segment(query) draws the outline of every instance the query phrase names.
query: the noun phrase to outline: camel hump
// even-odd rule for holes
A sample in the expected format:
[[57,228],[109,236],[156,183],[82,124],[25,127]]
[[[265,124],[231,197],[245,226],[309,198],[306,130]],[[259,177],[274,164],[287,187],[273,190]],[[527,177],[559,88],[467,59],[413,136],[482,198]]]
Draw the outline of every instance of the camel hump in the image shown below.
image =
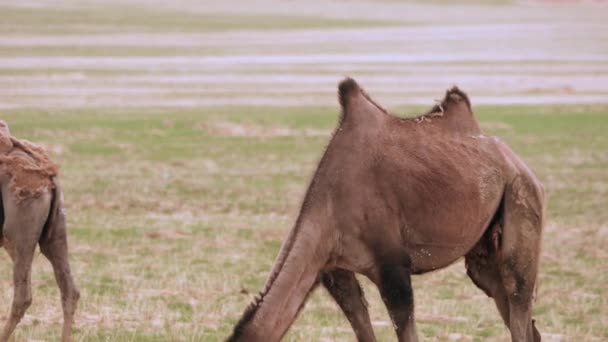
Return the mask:
[[386,116],[387,111],[369,97],[353,78],[348,77],[339,83],[338,90],[339,102],[341,106],[342,114],[341,122],[351,121],[363,123],[361,124],[379,122],[382,118]]
[[471,108],[471,104],[467,94],[456,86],[451,87],[453,88],[447,90],[444,102],[447,108],[450,104],[455,105],[460,105],[458,104],[466,105],[466,107],[470,112]]
[[362,90],[357,83],[353,78],[348,77],[341,81],[338,87],[339,99],[340,104],[343,110],[348,106],[349,99],[350,97],[358,94]]
[[471,103],[467,94],[456,86],[454,86],[447,90],[443,99],[428,112],[425,116],[433,118],[438,117],[442,117],[441,121],[453,131],[464,133],[482,133],[472,111]]

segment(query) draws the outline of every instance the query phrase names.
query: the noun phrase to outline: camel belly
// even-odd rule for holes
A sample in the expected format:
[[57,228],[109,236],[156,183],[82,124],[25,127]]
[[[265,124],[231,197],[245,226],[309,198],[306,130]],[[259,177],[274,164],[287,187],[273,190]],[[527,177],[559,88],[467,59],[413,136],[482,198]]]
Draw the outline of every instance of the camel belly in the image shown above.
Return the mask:
[[[492,168],[484,168],[472,164],[470,169],[463,173],[453,172],[454,177],[448,182],[443,182],[438,179],[432,179],[422,186],[415,184],[401,193],[397,197],[401,199],[400,210],[401,222],[400,231],[403,245],[411,259],[416,272],[421,273],[444,267],[454,262],[468,252],[477,242],[496,213],[502,196],[503,186],[501,175]],[[412,192],[411,188],[419,191]]]
[[[438,225],[418,224],[406,225],[401,229],[391,229],[386,226],[373,224],[364,226],[359,229],[354,229],[342,230],[340,236],[337,257],[332,263],[333,266],[364,274],[372,274],[376,266],[387,256],[404,255],[410,259],[412,268],[411,273],[418,274],[433,271],[450,265],[470,251],[480,238],[489,224],[495,212],[494,208],[480,219],[475,218],[473,214],[459,222],[449,220],[449,216],[444,216],[445,222],[440,221]],[[435,219],[442,219],[441,215],[434,215]]]
[[430,212],[422,215],[418,215],[413,219],[406,219],[401,232],[402,241],[405,252],[412,260],[413,273],[423,273],[448,266],[467,253],[481,237],[495,214],[499,204],[501,196],[497,193],[492,199],[485,202],[469,198],[468,206],[463,207],[462,202],[443,203],[443,210],[436,213]]
[[[430,179],[423,187],[416,184],[410,184],[401,188],[395,187],[397,194],[394,201],[387,206],[392,209],[398,222],[389,229],[370,227],[379,230],[373,235],[384,241],[378,245],[399,248],[399,254],[404,254],[411,258],[413,273],[423,273],[448,266],[466,254],[480,238],[494,216],[499,205],[502,195],[502,184],[495,174],[490,172],[488,178],[480,171],[473,171],[468,174],[461,174],[452,181],[446,182]],[[399,247],[389,241],[400,241]]]
[[470,239],[459,244],[449,245],[419,244],[408,245],[406,248],[406,253],[411,259],[413,274],[420,274],[443,268],[449,266],[463,256],[474,246],[477,241],[473,239]]

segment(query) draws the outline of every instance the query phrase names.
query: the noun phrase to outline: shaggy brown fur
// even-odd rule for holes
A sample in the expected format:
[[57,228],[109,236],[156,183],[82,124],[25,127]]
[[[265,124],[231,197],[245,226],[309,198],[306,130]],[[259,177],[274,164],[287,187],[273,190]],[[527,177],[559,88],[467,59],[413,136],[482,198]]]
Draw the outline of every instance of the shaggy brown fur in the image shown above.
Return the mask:
[[62,335],[63,342],[70,341],[74,314],[79,296],[79,292],[72,278],[67,253],[67,234],[63,209],[63,195],[57,178],[57,167],[48,157],[43,149],[26,141],[22,141],[10,136],[10,132],[5,122],[0,121],[0,185],[2,194],[0,204],[0,222],[2,226],[0,233],[0,247],[4,247],[14,263],[13,273],[14,295],[10,314],[0,336],[0,342],[7,341],[32,302],[31,287],[31,267],[36,245],[40,245],[41,251],[52,264],[57,282],[60,289],[64,320]]
[[540,183],[524,163],[501,140],[483,134],[472,113],[470,100],[465,93],[455,87],[447,91],[443,100],[424,115],[409,119],[396,118],[376,103],[350,78],[339,85],[339,99],[342,109],[341,119],[312,179],[295,224],[281,249],[262,293],[247,309],[228,341],[279,341],[287,331],[315,287],[321,282],[336,301],[350,322],[359,341],[375,341],[363,293],[354,274],[363,274],[377,285],[393,321],[399,341],[417,341],[411,275],[424,273],[445,267],[465,256],[468,274],[476,285],[493,299],[514,341],[540,341],[540,336],[531,318],[532,300],[537,274],[544,205],[544,192]]
[[36,145],[25,140],[20,140],[11,136],[10,141],[12,146],[12,150],[6,154],[0,156],[0,163],[12,177],[11,184],[11,188],[20,200],[31,197],[37,197],[43,192],[54,187],[52,179],[58,175],[58,166],[50,160],[44,149]]
[[36,197],[46,190],[52,189],[54,186],[52,179],[57,176],[58,172],[57,165],[50,160],[44,149],[26,140],[20,140],[10,135],[10,131],[6,122],[0,120],[0,165],[11,178],[11,188],[20,200],[30,197]]

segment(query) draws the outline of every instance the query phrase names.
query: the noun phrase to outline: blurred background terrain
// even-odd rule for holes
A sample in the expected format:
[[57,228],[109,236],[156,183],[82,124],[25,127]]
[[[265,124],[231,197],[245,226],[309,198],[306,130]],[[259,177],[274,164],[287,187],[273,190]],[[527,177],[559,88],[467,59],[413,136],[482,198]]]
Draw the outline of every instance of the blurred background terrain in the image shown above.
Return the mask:
[[[608,7],[600,1],[404,1],[248,1],[40,1],[0,1],[0,118],[8,122],[14,135],[41,143],[62,166],[74,273],[83,295],[76,317],[76,341],[221,341],[265,280],[282,241],[295,218],[304,191],[337,120],[336,85],[346,75],[354,77],[378,102],[405,117],[426,111],[454,83],[469,93],[483,129],[506,140],[535,170],[547,188],[549,201],[535,318],[547,341],[604,341],[608,339],[608,251],[608,14]],[[424,341],[507,341],[509,336],[491,300],[470,282],[461,262],[445,270],[414,278],[418,331]],[[61,320],[59,297],[48,261],[38,254],[33,273],[33,304],[15,334],[15,340],[58,340]],[[287,337],[286,341],[352,341],[350,325],[321,288],[313,296]],[[379,341],[394,340],[393,329],[375,287],[363,279]],[[12,296],[11,264],[5,252],[0,255],[0,322],[5,322]]]

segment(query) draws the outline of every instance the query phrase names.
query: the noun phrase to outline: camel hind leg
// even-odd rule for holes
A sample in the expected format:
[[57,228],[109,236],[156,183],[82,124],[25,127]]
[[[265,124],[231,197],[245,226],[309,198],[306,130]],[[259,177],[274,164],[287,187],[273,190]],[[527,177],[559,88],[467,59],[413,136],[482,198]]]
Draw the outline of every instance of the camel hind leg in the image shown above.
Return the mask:
[[3,201],[5,213],[5,220],[3,226],[3,234],[5,242],[5,247],[14,264],[13,271],[14,295],[10,313],[0,336],[0,342],[8,341],[13,332],[32,302],[31,283],[31,270],[35,251],[50,205],[49,196],[44,194],[35,199],[26,200],[20,203],[5,190],[3,196]]
[[523,174],[518,176],[507,186],[504,198],[503,227],[499,268],[504,287],[509,300],[509,326],[513,341],[540,341],[540,336],[531,317],[532,313],[532,305],[538,270],[541,242],[544,211],[544,195],[542,187],[531,175]]
[[341,269],[336,269],[322,274],[322,283],[340,307],[350,323],[357,337],[357,340],[361,342],[375,342],[376,340],[371,323],[363,291],[353,272],[348,271]]
[[499,213],[499,219],[488,231],[472,251],[467,254],[466,259],[467,273],[474,283],[488,295],[493,298],[504,321],[511,333],[512,341],[540,342],[540,335],[532,319],[532,304],[537,275],[542,230],[543,208],[543,197],[542,188],[525,175],[519,175],[507,186],[504,197],[502,209]]
[[47,239],[40,242],[41,251],[50,262],[53,268],[56,281],[61,293],[61,300],[64,319],[62,334],[62,341],[67,342],[71,340],[72,329],[77,303],[80,297],[80,293],[73,280],[68,259],[67,234],[65,227],[65,219],[60,208],[56,220],[52,235]]
[[[466,262],[467,274],[470,277],[474,284],[495,301],[496,306],[506,326],[510,329],[511,317],[510,297],[508,294],[504,284],[505,281],[501,273],[501,268],[506,266],[500,264],[497,253],[488,248],[491,245],[481,241],[472,251],[467,254],[465,258]],[[526,337],[525,341],[529,341],[540,342],[540,335],[534,324],[534,320],[532,320],[532,330],[533,338]],[[491,229],[502,229],[498,227]],[[526,332],[526,336],[530,333]]]

